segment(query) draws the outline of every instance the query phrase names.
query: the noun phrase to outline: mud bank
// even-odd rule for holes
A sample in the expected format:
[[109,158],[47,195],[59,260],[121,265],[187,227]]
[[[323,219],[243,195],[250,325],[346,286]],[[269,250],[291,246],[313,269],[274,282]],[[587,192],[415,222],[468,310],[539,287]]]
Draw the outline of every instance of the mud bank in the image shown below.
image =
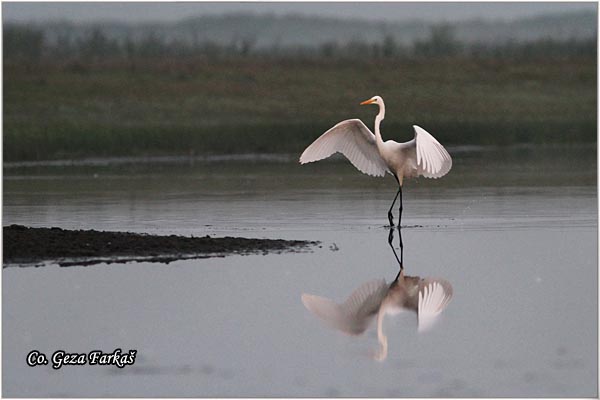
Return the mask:
[[18,225],[3,226],[3,267],[14,266],[41,266],[55,264],[62,266],[90,265],[100,263],[107,263],[137,261],[168,263],[175,260],[214,257],[221,257],[233,254],[259,254],[306,251],[320,242],[311,241],[272,239],[259,239],[232,237],[213,238],[209,236],[197,237],[190,237],[173,235],[163,236],[125,232],[113,232],[90,230],[68,230],[56,227],[48,228],[35,228]]

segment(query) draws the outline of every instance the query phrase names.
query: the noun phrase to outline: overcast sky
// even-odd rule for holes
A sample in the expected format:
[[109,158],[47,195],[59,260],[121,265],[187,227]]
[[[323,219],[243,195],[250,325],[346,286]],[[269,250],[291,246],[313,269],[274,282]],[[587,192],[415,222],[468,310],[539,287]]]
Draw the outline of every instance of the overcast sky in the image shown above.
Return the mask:
[[418,18],[433,21],[453,21],[480,17],[488,19],[509,19],[546,13],[580,10],[596,11],[596,2],[580,3],[571,2],[565,3],[511,3],[507,2],[495,3],[435,3],[393,2],[337,3],[305,2],[301,3],[283,2],[258,3],[220,2],[162,2],[150,3],[144,2],[132,3],[110,2],[99,3],[85,2],[65,2],[61,3],[49,2],[40,3],[2,2],[3,21],[32,21],[66,19],[77,21],[115,20],[131,22],[158,21],[172,21],[192,16],[233,12],[249,12],[283,14],[296,13],[347,18],[365,18],[381,20],[400,21]]

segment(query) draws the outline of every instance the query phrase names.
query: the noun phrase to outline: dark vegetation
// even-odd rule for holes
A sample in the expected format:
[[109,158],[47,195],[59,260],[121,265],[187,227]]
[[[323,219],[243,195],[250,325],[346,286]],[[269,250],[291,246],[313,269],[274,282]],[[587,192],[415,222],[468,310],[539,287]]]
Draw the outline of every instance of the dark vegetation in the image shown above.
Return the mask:
[[[61,24],[39,27],[22,24],[9,23],[4,26],[4,53],[5,61],[30,64],[42,61],[78,61],[84,63],[93,63],[105,60],[125,62],[135,64],[135,60],[161,59],[182,60],[201,58],[213,60],[246,58],[289,59],[325,59],[330,58],[354,60],[371,59],[413,59],[434,57],[495,58],[518,60],[546,59],[585,56],[594,56],[596,52],[596,34],[581,37],[583,33],[545,36],[533,35],[527,40],[516,40],[511,37],[492,41],[488,38],[463,40],[457,34],[460,27],[447,24],[435,24],[428,27],[422,26],[411,30],[428,32],[424,34],[412,34],[413,40],[407,44],[402,35],[384,28],[375,39],[353,37],[339,40],[315,39],[315,43],[305,43],[299,37],[297,42],[291,41],[285,45],[260,41],[257,33],[247,30],[246,34],[222,34],[230,39],[212,38],[201,24],[190,24],[188,35],[175,35],[162,28],[152,26],[143,28],[105,26],[97,24],[84,27]],[[249,22],[247,17],[242,17],[238,23]],[[573,31],[575,27],[564,27],[566,31]],[[477,32],[480,36],[485,32]],[[485,29],[485,25],[478,29]]]
[[478,42],[460,40],[453,26],[437,25],[411,43],[402,43],[393,35],[383,33],[378,41],[351,40],[313,45],[261,46],[255,36],[235,36],[229,43],[162,36],[150,28],[135,36],[109,34],[97,26],[83,31],[55,30],[51,40],[46,29],[22,25],[5,25],[4,38],[4,157],[6,161],[129,155],[244,153],[298,153],[323,131],[344,118],[359,117],[371,124],[374,110],[357,103],[377,93],[385,98],[388,112],[383,126],[384,136],[402,141],[411,138],[411,124],[423,125],[446,145],[596,142],[596,37],[537,38],[527,41]]
[[41,265],[45,262],[53,262],[63,266],[135,261],[158,262],[168,263],[180,259],[202,258],[232,254],[246,254],[291,251],[297,251],[309,248],[319,242],[275,239],[253,239],[229,237],[217,238],[205,237],[188,237],[173,235],[163,236],[122,232],[110,232],[90,230],[67,230],[55,227],[51,228],[33,228],[20,225],[3,226],[3,265]]

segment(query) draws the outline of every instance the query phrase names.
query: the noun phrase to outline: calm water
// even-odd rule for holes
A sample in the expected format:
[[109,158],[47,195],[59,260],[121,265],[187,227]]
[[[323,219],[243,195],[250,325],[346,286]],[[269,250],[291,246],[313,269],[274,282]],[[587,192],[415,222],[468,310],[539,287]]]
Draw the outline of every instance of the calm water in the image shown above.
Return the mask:
[[[306,292],[342,301],[358,286],[373,279],[394,280],[397,264],[387,242],[386,213],[394,194],[393,178],[377,179],[363,176],[346,163],[322,163],[303,167],[281,159],[141,163],[5,167],[3,224],[134,231],[162,234],[224,235],[321,240],[323,245],[312,253],[241,256],[163,264],[136,263],[83,267],[7,268],[3,270],[3,396],[150,396],[377,396],[396,397],[542,396],[597,397],[597,201],[595,148],[543,149],[525,147],[509,149],[453,149],[454,167],[447,177],[436,181],[421,179],[405,185],[403,228],[406,274],[444,278],[453,284],[454,298],[432,331],[417,334],[415,315],[408,313],[386,318],[384,325],[389,344],[388,358],[380,363],[371,357],[378,346],[374,325],[362,336],[352,338],[330,329],[305,309],[299,297]],[[27,367],[25,357],[33,348],[50,355],[58,349],[81,353],[97,349],[112,352],[115,348],[138,350],[136,364],[122,369],[106,366]]]

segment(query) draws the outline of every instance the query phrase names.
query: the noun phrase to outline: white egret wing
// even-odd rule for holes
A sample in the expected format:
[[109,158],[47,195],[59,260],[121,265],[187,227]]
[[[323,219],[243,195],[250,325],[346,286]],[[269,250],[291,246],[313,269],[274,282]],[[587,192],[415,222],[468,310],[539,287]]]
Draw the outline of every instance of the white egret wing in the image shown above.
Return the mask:
[[419,284],[418,303],[418,330],[421,332],[428,330],[433,326],[439,315],[445,308],[451,299],[453,294],[452,286],[446,280],[440,279],[426,278]]
[[309,146],[305,149],[300,158],[300,163],[303,164],[320,160],[328,157],[337,152],[341,153],[359,170],[367,175],[378,176],[384,176],[388,168],[385,162],[381,157],[377,148],[375,136],[360,119],[351,119],[340,122],[320,136]]
[[381,304],[389,288],[384,279],[365,283],[353,292],[345,302],[341,304],[337,304],[331,300],[323,297],[307,294],[302,294],[302,301],[307,309],[327,323],[333,328],[352,335],[359,335],[365,331],[377,313]]
[[417,170],[418,174],[428,178],[439,178],[448,173],[452,166],[452,160],[449,154],[443,146],[430,134],[422,128],[416,125],[413,125],[415,132],[416,151],[417,161]]

